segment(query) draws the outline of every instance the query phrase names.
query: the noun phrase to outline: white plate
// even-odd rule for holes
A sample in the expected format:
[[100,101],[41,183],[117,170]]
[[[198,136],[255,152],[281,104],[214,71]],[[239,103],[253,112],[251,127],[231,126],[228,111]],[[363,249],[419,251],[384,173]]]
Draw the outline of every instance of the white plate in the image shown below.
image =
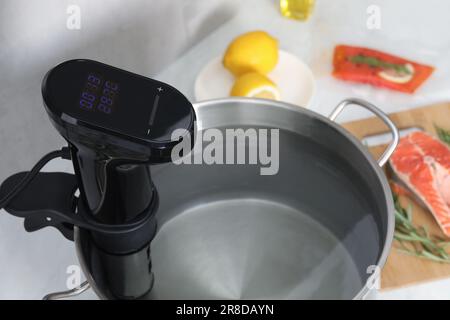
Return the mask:
[[[310,105],[312,98],[315,93],[315,83],[313,75],[308,66],[297,57],[287,52],[280,50],[279,55],[279,62],[273,71],[268,75],[271,80],[276,83],[280,91],[282,101],[305,107]],[[216,57],[207,64],[200,72],[195,82],[195,97],[197,101],[228,97],[232,86],[235,80],[234,76],[222,65],[222,57]]]

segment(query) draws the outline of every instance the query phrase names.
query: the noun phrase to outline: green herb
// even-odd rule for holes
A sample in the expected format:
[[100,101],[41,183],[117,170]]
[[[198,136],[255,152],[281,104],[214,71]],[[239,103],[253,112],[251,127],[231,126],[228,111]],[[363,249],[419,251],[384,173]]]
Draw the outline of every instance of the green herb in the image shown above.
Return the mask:
[[406,66],[402,64],[398,64],[390,63],[386,62],[374,57],[366,56],[360,54],[348,58],[349,61],[356,64],[364,64],[374,68],[390,69],[394,70],[399,73],[408,75],[412,73],[411,72]]
[[[415,227],[412,223],[412,209],[411,205],[406,209],[402,207],[399,201],[398,195],[393,194],[394,198],[395,212],[395,231],[394,238],[400,245],[399,251],[414,256],[442,263],[450,263],[450,253],[446,251],[446,247],[450,246],[450,241],[434,236],[430,236],[428,230],[424,227]],[[450,131],[446,130],[435,125],[436,131],[440,140],[450,146]]]
[[439,139],[443,142],[450,146],[450,131],[446,130],[435,125],[435,128],[437,132]]
[[398,195],[394,194],[393,193],[395,210],[395,229],[394,238],[400,246],[399,251],[409,255],[442,263],[450,263],[450,254],[444,249],[450,245],[450,241],[446,241],[443,239],[435,236],[431,236],[426,228],[422,226],[418,227],[415,227],[412,222],[412,207],[411,205],[406,209],[402,207],[399,201]]

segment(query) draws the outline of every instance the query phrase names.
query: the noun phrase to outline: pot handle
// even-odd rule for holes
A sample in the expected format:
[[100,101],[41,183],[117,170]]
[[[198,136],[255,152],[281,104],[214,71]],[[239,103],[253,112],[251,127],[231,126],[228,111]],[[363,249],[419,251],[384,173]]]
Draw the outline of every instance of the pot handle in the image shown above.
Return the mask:
[[399,134],[398,130],[395,125],[384,112],[372,104],[363,100],[355,98],[352,98],[344,100],[338,104],[336,108],[332,112],[329,117],[330,121],[335,121],[338,115],[349,105],[357,105],[366,109],[370,111],[380,118],[389,128],[391,131],[393,139],[392,141],[378,160],[379,166],[384,166],[391,156],[395,150],[399,142]]
[[68,298],[72,297],[77,296],[88,290],[90,287],[90,285],[88,281],[86,281],[82,283],[81,282],[80,286],[66,291],[56,292],[50,293],[45,296],[44,296],[42,300],[56,300]]

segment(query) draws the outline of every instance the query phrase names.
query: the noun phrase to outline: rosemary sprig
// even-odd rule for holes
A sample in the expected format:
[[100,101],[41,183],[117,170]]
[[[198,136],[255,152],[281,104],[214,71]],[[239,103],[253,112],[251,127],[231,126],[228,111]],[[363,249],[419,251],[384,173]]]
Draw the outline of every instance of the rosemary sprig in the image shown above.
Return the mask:
[[418,227],[415,227],[412,222],[412,206],[410,205],[406,210],[400,203],[398,195],[393,194],[394,198],[395,212],[395,231],[394,238],[401,247],[396,249],[403,253],[425,259],[442,263],[450,263],[450,254],[444,249],[448,246],[450,246],[450,242],[435,236],[431,236],[426,228],[422,226]]
[[435,125],[435,128],[437,133],[440,140],[450,146],[450,131],[446,130]]
[[405,74],[407,75],[411,74],[411,72],[405,65],[401,64],[396,64],[383,61],[375,57],[366,56],[361,54],[357,54],[359,55],[352,56],[348,58],[349,61],[355,64],[365,64],[373,68],[392,69],[399,73]]

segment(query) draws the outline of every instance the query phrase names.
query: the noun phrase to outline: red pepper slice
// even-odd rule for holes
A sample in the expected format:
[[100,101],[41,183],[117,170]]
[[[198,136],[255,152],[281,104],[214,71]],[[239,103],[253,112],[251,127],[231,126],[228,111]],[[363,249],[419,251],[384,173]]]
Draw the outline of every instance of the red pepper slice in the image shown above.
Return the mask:
[[408,93],[412,93],[434,72],[434,67],[417,63],[406,59],[379,51],[367,48],[339,45],[335,47],[333,63],[334,68],[333,73],[335,77],[343,80],[370,84],[378,87],[382,87]]

